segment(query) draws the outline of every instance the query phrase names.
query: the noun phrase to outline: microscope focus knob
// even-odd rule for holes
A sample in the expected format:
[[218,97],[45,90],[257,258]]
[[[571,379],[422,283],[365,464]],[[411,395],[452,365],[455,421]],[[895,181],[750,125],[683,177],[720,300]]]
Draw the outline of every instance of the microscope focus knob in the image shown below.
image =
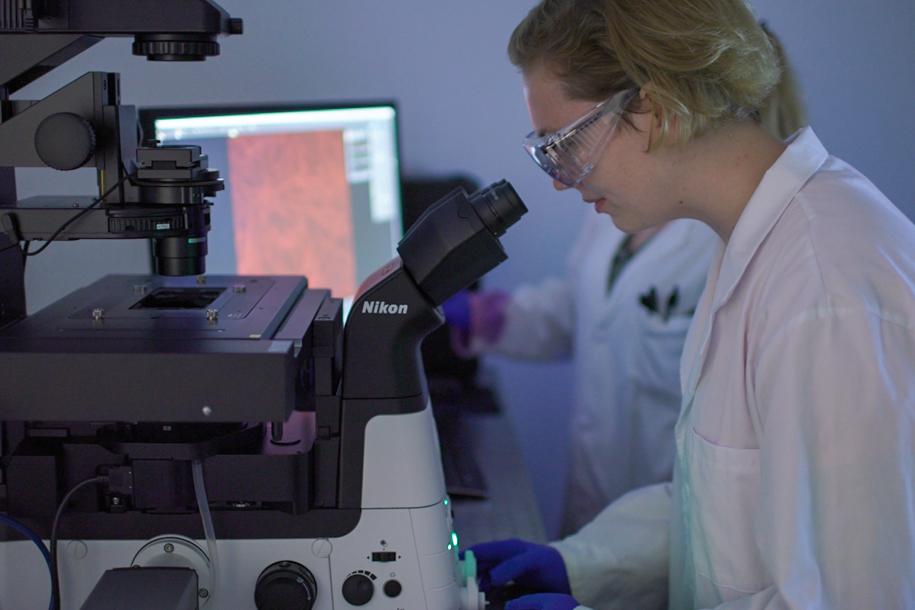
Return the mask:
[[91,124],[80,115],[68,112],[62,112],[50,115],[40,122],[34,134],[34,145],[39,158],[49,167],[63,171],[73,170],[83,166],[92,158],[96,148],[96,134]]
[[360,574],[355,574],[348,577],[344,582],[342,588],[342,593],[345,600],[350,604],[354,606],[361,606],[367,604],[372,598],[374,594],[374,586],[372,580],[367,576]]
[[298,563],[290,561],[282,561],[270,565],[264,569],[258,578],[255,589],[255,603],[258,610],[312,610],[315,603],[317,592],[316,580],[311,572],[304,566]]
[[220,45],[211,35],[203,34],[171,33],[155,33],[153,34],[136,34],[133,46],[133,55],[146,55],[148,59],[154,61],[201,61],[220,54]]

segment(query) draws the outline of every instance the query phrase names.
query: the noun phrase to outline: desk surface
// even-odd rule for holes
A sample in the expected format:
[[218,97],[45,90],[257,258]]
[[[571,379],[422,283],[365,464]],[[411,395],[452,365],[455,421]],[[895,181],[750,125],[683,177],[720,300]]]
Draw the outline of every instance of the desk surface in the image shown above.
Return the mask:
[[463,417],[474,441],[475,456],[483,471],[488,487],[488,499],[453,498],[453,509],[455,528],[459,535],[461,548],[466,548],[480,542],[509,538],[518,538],[535,542],[546,542],[546,536],[538,507],[517,440],[505,415],[465,413]]

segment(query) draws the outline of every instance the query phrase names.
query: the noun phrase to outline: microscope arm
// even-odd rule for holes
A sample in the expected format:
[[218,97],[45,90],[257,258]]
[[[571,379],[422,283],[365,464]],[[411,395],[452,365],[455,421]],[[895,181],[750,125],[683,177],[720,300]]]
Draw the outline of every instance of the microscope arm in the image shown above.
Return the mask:
[[427,394],[420,350],[422,340],[444,321],[439,305],[507,258],[498,238],[527,211],[511,184],[501,181],[468,196],[462,189],[458,189],[428,208],[407,233],[397,248],[400,255],[367,279],[357,294],[344,333],[343,399],[407,398]]

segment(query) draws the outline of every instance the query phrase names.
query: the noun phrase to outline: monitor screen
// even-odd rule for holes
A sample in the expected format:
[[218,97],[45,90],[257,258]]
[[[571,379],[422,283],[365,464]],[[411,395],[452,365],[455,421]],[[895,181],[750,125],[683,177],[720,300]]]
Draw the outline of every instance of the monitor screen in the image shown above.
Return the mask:
[[143,109],[140,115],[146,137],[152,135],[163,144],[199,144],[225,182],[225,190],[215,195],[208,243],[207,272],[212,274],[267,275],[306,275],[310,287],[331,289],[334,296],[344,298],[348,308],[359,284],[372,272],[396,255],[396,246],[402,236],[396,107],[389,102],[375,105],[224,108],[215,107]]

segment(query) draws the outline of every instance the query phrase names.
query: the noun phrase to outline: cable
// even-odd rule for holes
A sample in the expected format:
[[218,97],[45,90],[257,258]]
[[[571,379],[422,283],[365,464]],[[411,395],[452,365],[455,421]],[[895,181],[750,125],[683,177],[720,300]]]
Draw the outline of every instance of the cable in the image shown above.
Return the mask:
[[70,500],[80,489],[93,484],[104,483],[108,481],[108,477],[102,476],[98,476],[84,480],[72,488],[64,497],[57,510],[54,518],[51,532],[50,547],[51,574],[52,588],[52,600],[55,605],[56,610],[61,610],[62,606],[60,602],[60,592],[58,568],[57,548],[58,536],[58,528],[61,516]]
[[0,253],[10,250],[14,248],[20,247],[18,243],[14,243],[2,248],[0,248]]
[[86,214],[103,201],[116,189],[120,187],[130,176],[125,173],[115,184],[106,191],[97,199],[77,214],[73,216],[60,226],[45,242],[38,250],[31,252],[25,251],[25,256],[34,256],[39,254],[45,250],[67,227]]
[[[50,577],[52,567],[50,554],[46,546],[39,536],[29,528],[13,518],[0,514],[0,524],[3,524],[15,530],[32,541],[39,548],[46,563]],[[49,610],[54,610],[54,598],[52,593],[49,605]]]
[[203,464],[201,460],[197,459],[192,462],[192,473],[196,499],[201,516],[210,560],[210,590],[209,603],[213,604],[212,599],[216,595],[219,584],[219,568],[218,555],[215,534],[204,483]]

